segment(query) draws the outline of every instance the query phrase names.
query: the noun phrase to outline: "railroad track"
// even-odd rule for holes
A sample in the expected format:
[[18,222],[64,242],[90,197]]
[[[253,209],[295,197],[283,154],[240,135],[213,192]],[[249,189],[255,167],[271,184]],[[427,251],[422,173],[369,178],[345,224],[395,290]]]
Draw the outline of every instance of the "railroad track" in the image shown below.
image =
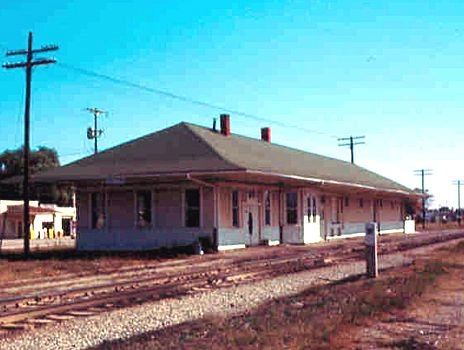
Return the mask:
[[[89,287],[84,286],[67,290],[45,290],[37,294],[18,295],[0,299],[0,336],[23,330],[34,328],[39,325],[73,318],[86,316],[132,305],[190,294],[252,282],[285,274],[356,260],[362,259],[364,250],[361,239],[345,248],[342,243],[335,247],[322,247],[314,252],[309,249],[300,255],[282,253],[283,256],[259,256],[254,259],[233,260],[227,264],[209,266],[205,264],[200,267],[191,267],[180,273],[154,273],[143,277],[125,278],[114,282]],[[414,236],[409,239],[399,240],[386,236],[380,237],[380,254],[385,254],[413,249],[422,246],[463,238],[464,232],[450,232],[437,235]]]

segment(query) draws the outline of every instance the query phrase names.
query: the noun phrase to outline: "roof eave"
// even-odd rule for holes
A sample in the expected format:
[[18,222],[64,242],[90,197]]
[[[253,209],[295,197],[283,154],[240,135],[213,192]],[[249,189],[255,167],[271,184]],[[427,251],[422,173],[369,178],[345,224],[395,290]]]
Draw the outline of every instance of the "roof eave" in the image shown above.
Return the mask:
[[176,178],[176,177],[183,178],[186,176],[208,176],[221,174],[222,175],[233,175],[246,174],[277,177],[284,179],[290,179],[321,186],[326,185],[331,185],[354,188],[370,191],[383,192],[412,197],[418,196],[417,194],[403,190],[388,188],[384,188],[360,184],[356,183],[302,176],[256,170],[248,169],[239,169],[231,170],[217,169],[219,170],[185,171],[161,173],[163,172],[154,173],[119,174],[112,176],[90,176],[76,177],[66,176],[46,179],[41,181],[39,177],[38,182],[51,182],[72,183],[94,181],[101,181],[110,184],[115,182],[125,182],[133,180],[146,178],[147,179]]
[[365,185],[355,183],[332,180],[323,179],[310,177],[305,177],[297,175],[293,175],[278,173],[258,171],[259,170],[246,170],[246,172],[250,174],[254,174],[266,176],[272,176],[279,177],[296,180],[307,182],[314,184],[320,185],[329,184],[340,186],[349,187],[372,191],[392,193],[407,196],[415,196],[415,193],[397,189],[383,188]]

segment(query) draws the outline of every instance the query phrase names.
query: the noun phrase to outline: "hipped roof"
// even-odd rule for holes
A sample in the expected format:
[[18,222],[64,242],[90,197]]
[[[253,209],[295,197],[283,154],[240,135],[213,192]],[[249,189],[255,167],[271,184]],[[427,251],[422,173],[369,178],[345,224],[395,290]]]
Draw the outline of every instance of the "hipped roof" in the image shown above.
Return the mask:
[[102,180],[121,178],[160,176],[174,173],[178,174],[238,171],[251,171],[270,174],[311,179],[349,185],[357,185],[379,190],[413,194],[409,188],[359,166],[340,160],[311,153],[243,136],[233,134],[226,136],[207,128],[183,122],[168,128],[139,138],[69,164],[35,176],[35,181],[71,181]]

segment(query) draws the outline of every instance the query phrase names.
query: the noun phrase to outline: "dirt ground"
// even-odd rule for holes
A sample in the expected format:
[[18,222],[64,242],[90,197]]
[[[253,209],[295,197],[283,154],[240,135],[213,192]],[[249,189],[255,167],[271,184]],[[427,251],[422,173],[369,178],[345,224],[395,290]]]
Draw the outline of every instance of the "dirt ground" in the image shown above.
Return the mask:
[[425,231],[436,231],[454,229],[459,229],[464,228],[464,221],[463,221],[460,226],[457,222],[426,222],[425,227],[425,229],[423,228],[422,223],[416,223],[416,231],[420,232]]
[[117,271],[124,268],[137,267],[142,267],[148,264],[152,264],[174,259],[174,258],[179,260],[186,259],[191,255],[180,250],[176,251],[167,251],[127,253],[107,253],[103,252],[89,253],[63,250],[61,251],[52,251],[36,252],[32,253],[30,259],[24,260],[21,254],[13,253],[5,253],[0,256],[0,283],[8,283],[22,280],[39,279],[46,277],[56,277],[65,278],[69,276],[75,276],[92,275]]
[[[21,252],[0,252],[0,283],[7,283],[21,280],[40,279],[46,277],[54,277],[78,276],[107,273],[111,271],[116,271],[121,269],[154,264],[169,260],[189,260],[193,259],[190,247],[175,249],[164,249],[142,252],[79,252],[73,249],[47,250],[33,252],[29,260],[24,260]],[[297,254],[303,251],[314,250],[321,248],[335,248],[345,247],[349,250],[351,245],[362,242],[362,238],[357,237],[318,243],[306,246],[297,246],[293,245],[272,247],[257,247],[228,252],[223,254],[234,259],[254,259],[260,257],[271,257],[281,255],[283,250],[293,251]],[[431,232],[438,232],[445,229],[457,229],[457,223],[450,223],[445,226],[436,224],[428,224],[427,229]],[[382,236],[382,240],[406,241],[416,235],[391,234],[391,235]],[[222,254],[209,254],[203,259],[218,259]]]
[[[319,288],[312,288],[299,296],[273,301],[247,314],[225,319],[207,319],[169,328],[133,339],[103,345],[101,349],[270,349],[425,349],[464,349],[464,248],[464,244],[451,243],[448,248],[435,251],[427,257],[410,266],[381,272],[380,278],[373,280],[359,277]],[[51,255],[38,255],[31,261],[23,261],[17,256],[3,257],[0,261],[0,283],[17,279],[60,274],[100,273],[130,265],[137,266],[164,260],[181,259],[188,260],[196,258],[181,252],[156,253],[118,254],[74,254],[56,252]],[[243,254],[260,255],[264,254],[262,249],[252,249],[235,253],[237,258]],[[274,254],[272,247],[267,247],[266,254]],[[347,243],[339,241],[329,243],[336,245]],[[295,246],[296,250],[305,248]]]
[[464,251],[464,243],[459,243],[435,252],[409,266],[382,271],[378,279],[370,279],[360,276],[353,276],[344,281],[310,289],[296,296],[275,300],[245,314],[228,318],[212,317],[145,334],[129,339],[102,344],[97,349],[206,349],[351,349],[396,349],[401,350],[464,349]]
[[464,349],[464,257],[463,252],[456,248],[451,250],[450,254],[445,250],[435,252],[430,258],[442,261],[446,266],[446,273],[436,279],[432,286],[425,291],[425,293],[416,298],[407,308],[387,313],[378,318],[369,319],[362,327],[348,327],[337,337],[345,344],[347,349],[422,349],[426,350],[439,349]]

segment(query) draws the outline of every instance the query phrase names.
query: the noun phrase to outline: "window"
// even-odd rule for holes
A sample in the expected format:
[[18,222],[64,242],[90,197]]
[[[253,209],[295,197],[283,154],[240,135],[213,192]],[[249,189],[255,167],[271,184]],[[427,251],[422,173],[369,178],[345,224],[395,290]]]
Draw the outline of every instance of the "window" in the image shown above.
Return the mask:
[[391,209],[394,209],[395,207],[395,201],[391,200]]
[[298,208],[297,193],[295,192],[290,192],[286,194],[286,202],[287,220],[287,224],[297,224],[298,218],[297,210]]
[[315,219],[315,218],[317,214],[317,204],[316,196],[312,195],[308,195],[307,198],[307,210],[308,222],[311,222],[311,216],[314,223]]
[[349,207],[349,197],[345,197],[344,200],[345,203],[344,204],[345,207]]
[[187,189],[185,192],[185,227],[200,227],[200,193],[198,189]]
[[236,190],[235,189],[232,193],[232,225],[235,227],[239,227],[239,192]]
[[265,225],[271,225],[271,196],[270,191],[265,191],[264,194],[264,199],[265,217]]
[[104,201],[104,195],[101,193],[100,193],[95,192],[91,193],[91,225],[92,229],[99,229],[103,228],[105,224]]
[[317,201],[316,196],[313,196],[312,199],[313,204],[312,209],[312,214],[314,218],[317,214]]
[[358,200],[358,204],[359,208],[363,208],[364,206],[364,202],[362,198],[359,198]]
[[152,198],[151,191],[136,191],[136,213],[137,217],[136,220],[137,227],[145,227],[151,224],[152,220]]
[[312,210],[312,197],[313,196],[309,195],[307,197],[307,218],[308,222],[311,222]]

